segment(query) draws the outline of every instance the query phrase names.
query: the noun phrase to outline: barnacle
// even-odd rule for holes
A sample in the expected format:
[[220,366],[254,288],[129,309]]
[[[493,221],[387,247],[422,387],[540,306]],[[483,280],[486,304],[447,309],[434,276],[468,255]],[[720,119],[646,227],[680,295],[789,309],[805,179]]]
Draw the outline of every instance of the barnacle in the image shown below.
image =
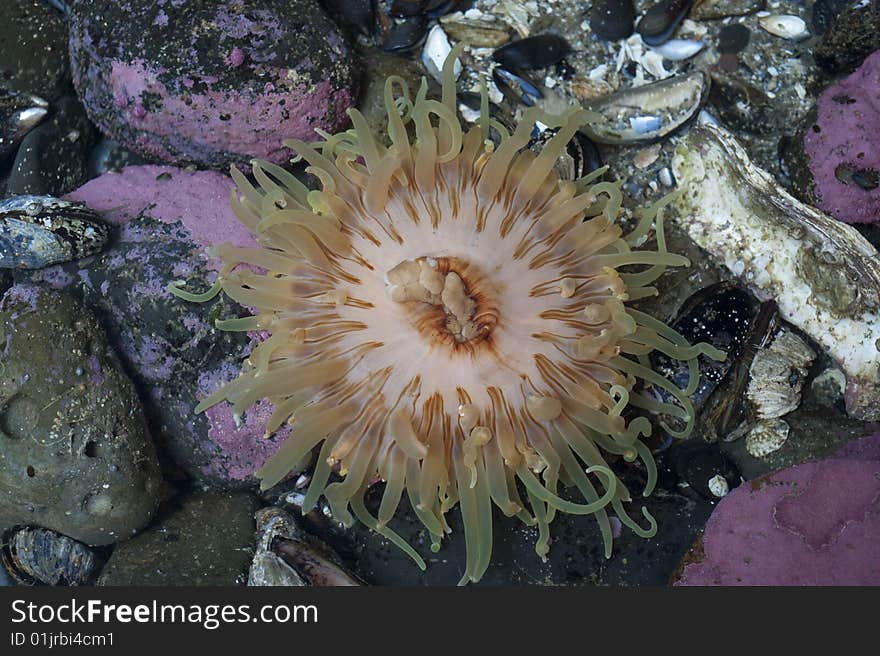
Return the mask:
[[[657,525],[644,508],[646,529],[630,518],[624,507],[631,494],[608,466],[602,452],[645,463],[648,495],[657,480],[652,454],[639,438],[652,428],[646,417],[624,419],[629,405],[677,417],[690,429],[694,418],[689,397],[698,380],[696,358],[702,353],[722,357],[708,345],[692,346],[666,325],[623,304],[656,292],[650,285],[670,265],[687,265],[686,258],[665,251],[661,210],[670,197],[641,212],[635,229],[625,237],[616,222],[622,210],[620,184],[596,181],[602,171],[579,181],[560,180],[552,166],[576,130],[592,116],[582,109],[551,117],[532,107],[512,133],[488,118],[485,94],[481,122],[463,133],[456,112],[451,56],[443,69],[442,100],[428,99],[424,82],[413,98],[402,78],[390,77],[385,86],[389,147],[377,142],[359,111],[351,110],[352,129],[314,144],[288,141],[323,187],[312,191],[286,170],[264,161],[253,162],[253,184],[238,170],[231,172],[240,190],[231,197],[236,215],[256,234],[263,248],[218,247],[215,252],[226,264],[212,292],[199,296],[175,289],[182,297],[201,301],[220,289],[255,314],[219,322],[222,329],[266,331],[270,336],[251,351],[240,376],[201,402],[197,411],[226,400],[238,414],[265,397],[277,408],[265,427],[267,435],[289,422],[293,433],[258,473],[264,489],[277,484],[311,450],[321,448],[303,508],[310,508],[323,494],[337,519],[351,523],[354,516],[404,549],[424,569],[421,556],[387,526],[405,492],[437,551],[448,528],[444,513],[460,505],[468,554],[461,582],[478,581],[488,567],[492,546],[492,506],[539,529],[536,550],[543,557],[549,549],[549,526],[557,511],[594,516],[611,554],[610,511],[639,535],[652,536]],[[654,348],[691,364],[691,387],[682,391],[651,370],[646,357]],[[538,155],[525,148],[536,120],[559,130]],[[638,378],[668,390],[678,402],[661,404],[633,392]],[[379,478],[385,485],[376,516],[365,507],[365,490]],[[656,222],[657,251],[633,250]],[[583,498],[580,503],[560,497],[560,485],[575,487]],[[492,127],[502,136],[496,149],[488,135]]]

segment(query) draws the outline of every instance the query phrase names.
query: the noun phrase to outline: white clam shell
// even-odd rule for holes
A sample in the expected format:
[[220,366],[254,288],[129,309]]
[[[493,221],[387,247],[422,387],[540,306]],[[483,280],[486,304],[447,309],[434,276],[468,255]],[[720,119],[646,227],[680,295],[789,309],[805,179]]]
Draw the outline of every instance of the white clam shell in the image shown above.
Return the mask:
[[[429,32],[424,45],[422,53],[422,61],[429,74],[438,82],[442,82],[442,67],[452,49],[447,36],[443,29],[440,25],[435,25]],[[461,72],[461,65],[457,58],[454,63],[453,70],[456,80]]]
[[701,41],[685,39],[671,39],[663,44],[652,48],[653,51],[659,54],[664,58],[671,61],[682,61],[694,56],[698,53],[705,47],[705,43]]
[[791,15],[772,15],[759,18],[759,23],[764,30],[776,36],[791,40],[801,40],[809,36],[805,21],[799,17]]

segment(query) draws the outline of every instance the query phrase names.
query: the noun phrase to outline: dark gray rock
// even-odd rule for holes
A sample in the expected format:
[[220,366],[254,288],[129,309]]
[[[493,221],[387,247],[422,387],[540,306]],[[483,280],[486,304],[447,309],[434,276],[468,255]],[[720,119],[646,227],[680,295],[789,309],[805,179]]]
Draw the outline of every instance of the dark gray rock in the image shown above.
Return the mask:
[[3,0],[2,20],[0,20],[0,79],[3,85],[16,90],[31,93],[51,101],[65,93],[71,87],[67,51],[67,26],[62,14],[42,0]]
[[225,495],[198,494],[180,499],[164,509],[157,521],[143,533],[115,548],[97,583],[102,586],[145,585],[213,586],[244,584],[254,550],[255,536],[254,513],[257,507],[256,500],[251,494],[238,493]]
[[46,527],[91,545],[109,544],[130,536],[149,522],[159,502],[161,479],[155,453],[134,388],[120,368],[94,316],[72,298],[43,288],[17,285],[4,295],[0,309],[0,373],[0,527],[24,524]]
[[811,31],[813,34],[820,35],[824,34],[841,12],[854,2],[851,0],[816,0],[812,6],[811,21]]
[[814,60],[819,67],[830,73],[838,74],[855,70],[868,55],[880,49],[880,2],[859,0],[852,2],[849,7],[836,18],[813,49]]
[[95,129],[89,121],[81,105],[75,96],[66,96],[53,103],[50,117],[27,135],[20,145],[6,185],[7,195],[31,194],[59,196],[71,191],[85,182],[88,177],[89,154],[95,138]]

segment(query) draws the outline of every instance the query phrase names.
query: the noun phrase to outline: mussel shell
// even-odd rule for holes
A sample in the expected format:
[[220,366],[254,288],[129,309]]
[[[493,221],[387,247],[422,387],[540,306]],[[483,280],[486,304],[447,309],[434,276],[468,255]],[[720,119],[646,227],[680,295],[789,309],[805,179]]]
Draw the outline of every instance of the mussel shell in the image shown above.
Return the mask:
[[277,537],[271,543],[270,550],[289,566],[310,586],[320,587],[359,586],[363,584],[343,569],[328,552],[316,547],[314,543],[310,544],[300,540]]
[[738,430],[743,424],[752,422],[750,415],[751,410],[746,392],[750,378],[750,369],[756,353],[770,342],[778,329],[779,321],[775,301],[762,302],[749,326],[748,333],[724,381],[709,396],[702,408],[700,419],[700,432],[704,435],[714,435],[727,441],[737,439]]
[[94,580],[103,562],[88,547],[68,537],[44,528],[19,527],[7,531],[3,538],[0,559],[13,580],[22,585],[44,584],[49,585],[66,585],[75,586],[88,584]]
[[760,26],[769,33],[779,37],[795,41],[802,41],[810,36],[804,20],[798,16],[792,15],[771,15],[760,17],[758,21]]
[[48,196],[37,196],[23,195],[0,202],[0,268],[35,269],[92,255],[103,249],[109,238],[109,227],[101,221],[99,215],[82,203],[67,201]]
[[395,17],[402,18],[418,16],[423,14],[428,3],[428,0],[393,0],[388,10],[389,15]]
[[[561,154],[554,165],[555,170],[561,180],[572,181],[580,179],[595,170],[603,166],[602,159],[597,147],[587,136],[580,132],[576,132],[566,146],[566,150]],[[528,147],[536,153],[540,153],[545,145],[556,135],[559,129],[546,129],[530,141]]]
[[663,44],[652,49],[666,59],[673,61],[683,61],[692,57],[698,53],[705,47],[705,42],[686,39],[671,39]]
[[739,77],[715,70],[710,73],[712,82],[707,101],[712,105],[714,114],[726,125],[730,128],[744,131],[755,134],[770,134],[777,131],[777,121],[778,111],[763,91]]
[[426,41],[428,20],[425,16],[419,15],[404,20],[392,26],[383,37],[382,44],[383,50],[390,52],[408,52],[419,48]]
[[589,19],[591,30],[602,39],[613,41],[629,37],[633,32],[636,14],[633,0],[593,0],[590,10]]
[[689,17],[693,20],[698,21],[721,19],[736,16],[748,15],[763,10],[766,5],[766,0],[696,0],[692,9],[689,13]]
[[507,70],[530,70],[546,68],[561,61],[570,53],[571,48],[567,40],[559,35],[546,33],[532,36],[509,43],[494,51],[492,58]]
[[258,534],[256,551],[249,573],[248,586],[358,586],[363,584],[343,569],[338,555],[316,537],[309,534],[300,528],[292,515],[279,507],[272,506],[258,510],[255,516]]
[[543,98],[543,94],[539,87],[522,72],[514,73],[497,66],[493,71],[492,75],[494,83],[511,104],[516,106],[519,102],[529,107],[534,106],[536,100]]
[[463,19],[441,21],[446,33],[455,40],[467,45],[480,48],[492,48],[501,46],[510,40],[510,34],[508,30],[503,24],[478,20],[474,21]]
[[48,111],[48,102],[41,98],[30,94],[16,92],[0,87],[0,159],[13,151],[26,134],[41,121]]
[[664,0],[649,8],[638,23],[637,30],[646,44],[652,46],[660,45],[669,39],[690,9],[694,0]]
[[[699,357],[700,382],[691,398],[695,409],[699,409],[736,361],[749,336],[749,330],[757,310],[757,303],[749,292],[728,282],[723,282],[701,289],[686,300],[671,327],[680,333],[690,343],[706,342],[726,353],[726,359],[720,362],[704,356]],[[656,350],[650,355],[653,369],[680,388],[686,388],[689,382],[688,363],[670,357]],[[672,395],[660,388],[655,387],[651,390],[657,398],[668,403],[675,403]]]
[[617,144],[633,143],[661,138],[675,130],[696,114],[706,97],[709,86],[708,75],[702,71],[693,72],[621,91],[585,104],[586,108],[602,115],[604,119],[589,123],[581,129],[591,138],[598,143]]
[[342,26],[348,27],[354,31],[367,36],[373,33],[375,26],[375,0],[321,0],[321,5],[334,20]]

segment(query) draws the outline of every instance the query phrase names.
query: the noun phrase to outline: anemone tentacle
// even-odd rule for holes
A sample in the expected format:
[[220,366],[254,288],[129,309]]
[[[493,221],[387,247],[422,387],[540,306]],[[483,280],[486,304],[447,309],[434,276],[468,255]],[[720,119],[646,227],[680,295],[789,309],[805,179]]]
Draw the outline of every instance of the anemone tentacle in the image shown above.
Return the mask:
[[[425,84],[412,98],[404,80],[389,77],[385,88],[388,146],[375,138],[358,110],[351,110],[352,129],[314,143],[288,142],[322,186],[312,191],[281,167],[254,161],[253,181],[234,168],[233,210],[256,235],[263,248],[218,247],[215,254],[226,262],[217,286],[231,298],[254,310],[254,318],[220,324],[224,329],[265,330],[272,336],[252,349],[239,377],[199,404],[199,410],[225,399],[238,413],[265,397],[277,407],[266,433],[290,422],[293,434],[258,473],[264,489],[277,484],[310,450],[320,447],[319,461],[305,500],[311,504],[324,494],[337,518],[350,523],[355,517],[401,546],[424,568],[422,558],[387,527],[405,492],[436,548],[449,529],[443,514],[460,506],[468,551],[462,582],[478,581],[489,565],[492,546],[492,506],[539,527],[537,553],[546,556],[554,513],[594,514],[611,554],[610,511],[639,535],[651,535],[657,525],[643,508],[649,528],[642,528],[625,513],[630,493],[607,464],[602,451],[645,463],[649,494],[657,476],[650,450],[639,440],[652,430],[646,418],[624,419],[629,405],[670,414],[692,425],[694,412],[687,395],[638,361],[654,348],[695,365],[698,355],[724,356],[706,345],[692,346],[666,325],[624,304],[656,292],[649,285],[669,267],[687,264],[686,259],[666,251],[660,212],[668,198],[643,211],[636,229],[626,237],[617,222],[623,202],[619,183],[560,180],[552,166],[577,128],[591,117],[581,109],[554,118],[534,109],[493,149],[486,117],[465,132],[456,118],[452,55],[444,65],[442,101],[428,99]],[[560,129],[538,156],[525,148],[536,120]],[[644,399],[633,390],[638,378],[671,391],[678,405]],[[366,510],[362,496],[375,479],[386,483],[376,517]],[[658,235],[656,251],[634,250],[654,221]],[[561,486],[573,486],[584,497],[581,503],[561,498]],[[632,264],[648,267],[636,273],[617,271]]]

